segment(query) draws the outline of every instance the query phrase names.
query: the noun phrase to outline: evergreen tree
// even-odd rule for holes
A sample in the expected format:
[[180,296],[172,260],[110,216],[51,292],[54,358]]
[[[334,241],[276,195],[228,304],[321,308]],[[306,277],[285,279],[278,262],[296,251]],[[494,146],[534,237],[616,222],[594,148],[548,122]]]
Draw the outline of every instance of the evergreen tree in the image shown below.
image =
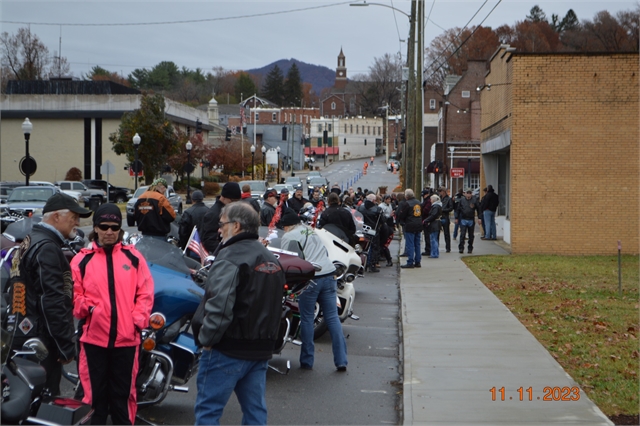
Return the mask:
[[249,75],[246,73],[242,72],[239,76],[234,86],[234,92],[237,99],[246,99],[251,96],[258,93],[256,85]]
[[283,106],[289,106],[291,105],[300,106],[302,98],[302,84],[299,70],[296,64],[293,63],[287,74],[286,82],[285,80],[284,85],[284,95]]
[[526,20],[532,22],[539,22],[543,21],[546,22],[547,20],[546,15],[543,11],[538,5],[534,5],[531,9],[529,15],[527,15]]
[[279,67],[276,64],[266,76],[265,82],[262,88],[262,96],[268,100],[280,106],[282,106],[284,91],[283,73]]

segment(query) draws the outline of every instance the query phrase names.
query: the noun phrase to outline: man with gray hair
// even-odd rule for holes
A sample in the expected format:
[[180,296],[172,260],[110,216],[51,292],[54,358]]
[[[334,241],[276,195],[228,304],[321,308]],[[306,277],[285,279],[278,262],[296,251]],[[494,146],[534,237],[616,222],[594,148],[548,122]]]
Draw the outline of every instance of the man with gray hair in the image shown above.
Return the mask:
[[48,199],[43,209],[42,222],[34,225],[31,232],[20,245],[18,253],[14,255],[10,276],[11,313],[8,318],[7,329],[11,334],[15,334],[12,344],[13,349],[19,350],[27,339],[37,337],[44,343],[48,350],[48,356],[41,363],[47,374],[46,385],[53,396],[59,395],[62,365],[70,363],[75,355],[73,309],[73,284],[71,268],[62,251],[67,239],[74,239],[80,216],[87,219],[93,212],[79,206],[73,198],[63,193],[56,193]]
[[422,224],[422,211],[420,203],[416,198],[412,189],[406,189],[404,193],[406,198],[406,202],[400,210],[398,214],[398,221],[405,224],[404,234],[405,242],[405,251],[408,256],[407,263],[400,268],[408,268],[421,267],[420,237],[423,229]]
[[232,392],[235,392],[243,413],[242,424],[267,424],[266,389],[266,372],[277,340],[282,310],[283,289],[285,282],[284,272],[276,257],[258,241],[259,218],[254,209],[248,203],[230,203],[222,209],[218,228],[221,238],[219,249],[205,285],[205,298],[194,315],[193,323],[194,335],[203,347],[197,380],[197,396],[195,406],[196,425],[219,425],[220,418]]

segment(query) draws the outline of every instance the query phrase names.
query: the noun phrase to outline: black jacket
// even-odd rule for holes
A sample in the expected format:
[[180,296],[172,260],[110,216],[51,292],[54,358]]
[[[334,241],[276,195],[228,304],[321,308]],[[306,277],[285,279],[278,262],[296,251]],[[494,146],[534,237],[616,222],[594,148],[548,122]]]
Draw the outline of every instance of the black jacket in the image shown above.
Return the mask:
[[457,207],[458,219],[464,219],[471,220],[475,219],[476,212],[478,213],[478,217],[480,217],[480,206],[477,197],[473,196],[468,200],[464,196],[460,198]]
[[428,233],[439,232],[441,224],[440,220],[441,216],[443,210],[441,202],[436,202],[432,204],[428,215],[423,222],[424,227]]
[[259,214],[260,222],[260,226],[269,226],[274,216],[276,211],[276,207],[272,205],[265,201],[262,206]]
[[321,228],[329,224],[334,224],[344,232],[349,239],[356,233],[356,227],[352,214],[346,209],[336,205],[332,205],[321,213],[319,218],[317,227]]
[[9,317],[7,326],[10,332],[18,326],[12,345],[14,349],[19,349],[28,338],[39,337],[54,357],[68,360],[75,356],[73,309],[73,282],[70,266],[62,251],[64,242],[57,233],[40,224],[35,224],[30,235],[25,238],[21,244],[19,251],[15,256],[11,272],[18,274],[11,279],[11,292],[12,310],[17,314]]
[[248,198],[242,198],[240,201],[250,204],[258,214],[260,211],[260,203],[255,199],[251,197],[246,197]]
[[374,230],[378,230],[384,222],[383,218],[381,217],[383,214],[382,209],[374,203],[366,199],[357,209],[358,212],[362,213],[364,221],[364,224],[370,227]]
[[482,200],[482,210],[489,210],[495,213],[497,209],[499,204],[499,198],[498,194],[495,193],[494,190],[489,190]]
[[422,225],[421,210],[421,206],[419,202],[416,198],[411,198],[406,201],[408,203],[401,207],[399,205],[399,210],[398,219],[401,223],[404,222],[405,228],[405,232],[415,233],[422,232],[423,228]]
[[265,360],[271,358],[277,340],[282,310],[282,301],[285,276],[281,266],[273,254],[257,241],[259,235],[247,233],[241,233],[228,240],[221,248],[212,266],[205,285],[205,299],[194,315],[194,333],[202,346],[210,346],[230,357],[251,360]]
[[214,253],[220,241],[220,236],[218,232],[221,213],[222,208],[225,206],[220,200],[217,200],[212,207],[210,207],[203,217],[199,227],[200,230],[199,235],[202,243],[208,253]]
[[171,230],[171,223],[175,220],[176,214],[173,208],[167,199],[161,194],[156,191],[146,191],[137,200],[134,207],[134,216],[139,230],[143,235],[162,236],[166,236]]
[[449,195],[445,195],[441,200],[442,206],[442,218],[447,218],[445,219],[449,220],[450,214],[454,209],[454,203],[452,199]]
[[196,202],[193,206],[184,211],[181,218],[179,226],[179,246],[183,249],[185,248],[194,226],[198,226],[198,231],[200,235],[202,232],[200,225],[205,215],[210,209],[202,202]]
[[294,196],[288,200],[289,207],[293,209],[296,213],[299,213],[300,211],[304,206],[304,204],[308,203],[310,201],[303,197],[299,200]]

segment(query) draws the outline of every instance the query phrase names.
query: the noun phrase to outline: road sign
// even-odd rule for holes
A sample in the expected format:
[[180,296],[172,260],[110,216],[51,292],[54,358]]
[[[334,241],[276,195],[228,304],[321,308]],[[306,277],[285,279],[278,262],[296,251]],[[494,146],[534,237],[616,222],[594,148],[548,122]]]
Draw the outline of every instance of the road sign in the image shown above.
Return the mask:
[[135,160],[131,165],[131,169],[135,172],[137,169],[138,175],[140,175],[142,174],[143,164],[141,160]]
[[116,170],[114,164],[109,161],[111,160],[106,160],[101,166],[100,170],[101,174],[110,175],[111,175],[115,174]]
[[451,178],[457,178],[464,177],[465,175],[465,169],[463,168],[451,168]]
[[[131,168],[130,166],[129,171],[129,175],[130,177],[134,177],[135,175],[135,173],[132,166]],[[137,172],[138,177],[144,176],[144,172],[143,172],[142,168]]]
[[27,175],[26,170],[30,171],[29,172],[29,176],[33,176],[35,173],[37,169],[37,164],[34,158],[30,156],[28,158],[25,156],[20,160],[19,167],[21,173],[25,176]]

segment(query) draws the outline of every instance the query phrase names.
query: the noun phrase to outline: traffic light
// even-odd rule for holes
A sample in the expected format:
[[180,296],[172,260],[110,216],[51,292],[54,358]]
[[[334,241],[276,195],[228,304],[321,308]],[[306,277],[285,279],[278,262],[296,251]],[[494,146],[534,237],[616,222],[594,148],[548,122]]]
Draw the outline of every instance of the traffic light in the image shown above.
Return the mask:
[[438,165],[437,164],[434,168],[434,173],[436,174],[440,173],[440,169]]
[[199,164],[199,165],[202,169],[204,165],[204,162],[201,161]]
[[202,133],[202,122],[199,121],[199,119],[197,119],[196,124],[196,134],[198,134]]
[[401,144],[404,144],[406,141],[406,129],[402,129],[400,133],[400,138]]
[[232,133],[230,128],[227,128],[226,130],[225,141],[230,141],[231,139],[231,135]]

